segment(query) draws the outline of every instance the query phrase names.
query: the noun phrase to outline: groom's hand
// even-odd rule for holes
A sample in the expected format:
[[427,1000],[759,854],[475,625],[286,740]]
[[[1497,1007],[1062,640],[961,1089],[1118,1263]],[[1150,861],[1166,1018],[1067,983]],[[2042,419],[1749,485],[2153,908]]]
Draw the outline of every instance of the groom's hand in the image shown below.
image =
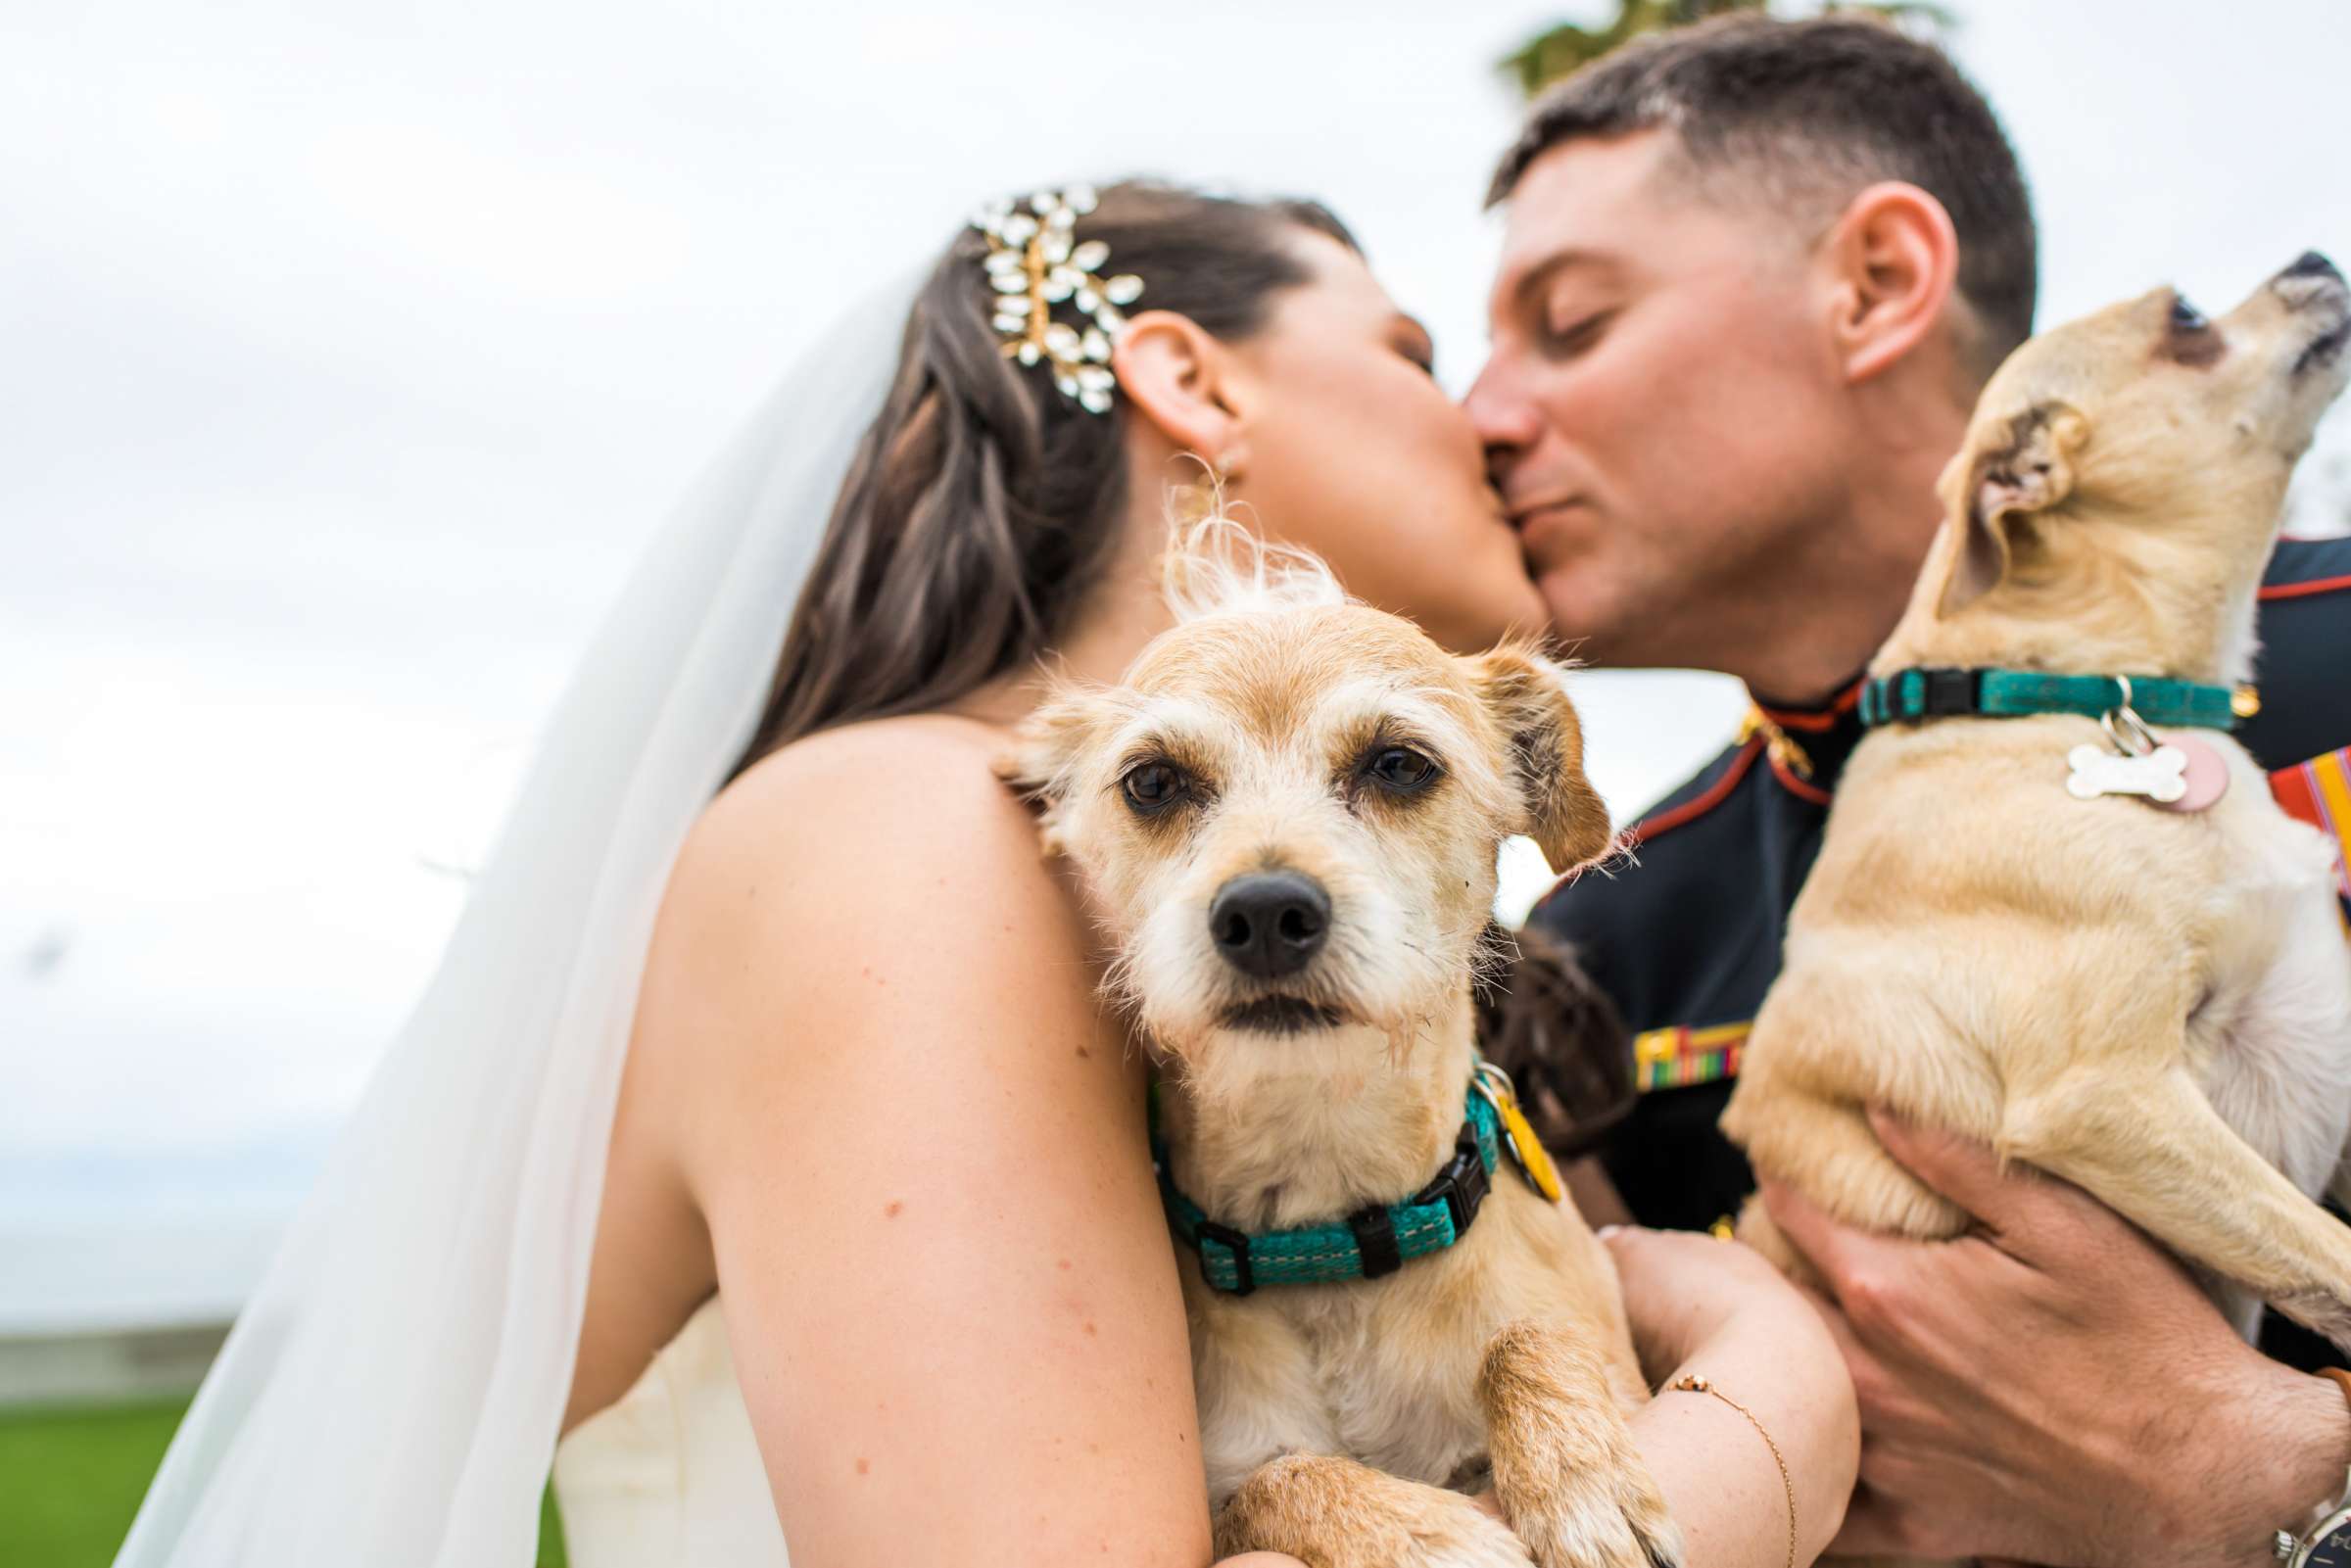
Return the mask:
[[2268,1565],[2277,1529],[2301,1529],[2313,1505],[2342,1489],[2351,1452],[2351,1415],[2333,1385],[2276,1363],[2240,1341],[2183,1269],[2140,1232],[2074,1186],[2017,1166],[2004,1173],[1988,1148],[1873,1114],[1872,1126],[1897,1162],[1977,1218],[1978,1228],[1956,1241],[1924,1244],[1846,1228],[1788,1189],[1766,1183],[1762,1195],[1775,1220],[1822,1272],[1834,1302],[1819,1305],[1846,1354],[1863,1415],[1860,1482],[1834,1553],[2005,1558],[2051,1565]]

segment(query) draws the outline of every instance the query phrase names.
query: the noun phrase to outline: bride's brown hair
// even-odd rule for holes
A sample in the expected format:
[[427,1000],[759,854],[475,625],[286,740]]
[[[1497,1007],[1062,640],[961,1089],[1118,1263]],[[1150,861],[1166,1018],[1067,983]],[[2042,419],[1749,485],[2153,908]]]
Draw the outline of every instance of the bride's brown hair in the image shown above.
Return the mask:
[[[1089,413],[1055,388],[1049,366],[1024,366],[1004,355],[991,320],[996,297],[982,263],[989,242],[967,228],[947,248],[911,309],[896,373],[881,413],[860,442],[787,633],[768,702],[738,771],[797,737],[845,723],[939,707],[1032,660],[1062,638],[1118,550],[1128,486],[1124,438],[1128,403],[1116,395],[1108,414]],[[1107,272],[1133,273],[1145,282],[1138,309],[1177,311],[1222,340],[1239,342],[1264,327],[1278,292],[1308,281],[1308,264],[1294,244],[1302,229],[1359,248],[1342,223],[1317,203],[1219,198],[1164,184],[1132,180],[1101,189],[1095,211],[1078,219],[1075,237],[1108,245]]]

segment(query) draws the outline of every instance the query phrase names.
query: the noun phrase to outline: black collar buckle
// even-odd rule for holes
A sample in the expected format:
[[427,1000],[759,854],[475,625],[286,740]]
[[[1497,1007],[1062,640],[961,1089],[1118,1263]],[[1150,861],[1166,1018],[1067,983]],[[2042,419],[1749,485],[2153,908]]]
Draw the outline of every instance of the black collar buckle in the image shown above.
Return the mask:
[[1449,1211],[1457,1240],[1465,1234],[1489,1191],[1491,1181],[1480,1156],[1474,1125],[1465,1121],[1457,1137],[1455,1155],[1435,1178],[1410,1201],[1416,1205],[1443,1201]]
[[1921,679],[1920,702],[1915,717],[1926,718],[1974,715],[1981,710],[1982,670],[1969,668],[1921,668],[1915,672]]

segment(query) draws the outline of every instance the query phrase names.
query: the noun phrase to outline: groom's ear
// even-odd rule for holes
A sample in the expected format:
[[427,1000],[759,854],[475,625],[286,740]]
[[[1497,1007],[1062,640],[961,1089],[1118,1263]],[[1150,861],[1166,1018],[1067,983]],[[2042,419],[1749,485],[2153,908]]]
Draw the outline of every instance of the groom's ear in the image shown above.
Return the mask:
[[1185,315],[1170,310],[1148,310],[1130,316],[1112,353],[1111,367],[1135,413],[1159,431],[1174,451],[1198,453],[1229,476],[1237,468],[1240,419],[1235,398],[1236,365],[1224,346]]

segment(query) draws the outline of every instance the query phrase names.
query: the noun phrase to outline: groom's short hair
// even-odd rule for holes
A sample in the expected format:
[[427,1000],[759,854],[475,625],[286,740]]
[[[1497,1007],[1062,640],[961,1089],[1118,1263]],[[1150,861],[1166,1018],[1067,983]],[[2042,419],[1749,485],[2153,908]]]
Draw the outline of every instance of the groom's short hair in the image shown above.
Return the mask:
[[2031,333],[2037,291],[2037,242],[2030,199],[2013,150],[1988,103],[1941,50],[1887,24],[1849,16],[1786,22],[1738,15],[1637,39],[1568,76],[1535,100],[1521,134],[1499,163],[1487,199],[1490,206],[1507,200],[1537,157],[1563,142],[1669,128],[1698,180],[1708,189],[1748,193],[1808,219],[1834,213],[1868,183],[1904,180],[1934,195],[1950,215],[1959,240],[1958,291],[1969,307],[1981,337],[1976,356],[1986,373]]

